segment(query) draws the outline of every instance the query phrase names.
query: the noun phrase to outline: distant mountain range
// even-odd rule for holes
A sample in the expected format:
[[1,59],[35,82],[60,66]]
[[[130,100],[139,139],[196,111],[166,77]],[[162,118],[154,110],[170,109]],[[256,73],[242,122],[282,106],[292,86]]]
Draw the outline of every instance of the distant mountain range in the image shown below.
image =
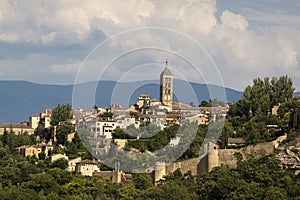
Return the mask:
[[[28,121],[28,117],[33,114],[38,114],[46,108],[53,108],[60,104],[72,103],[73,85],[46,85],[33,83],[25,81],[0,81],[0,89],[2,98],[0,98],[0,123]],[[159,99],[159,80],[155,81],[127,82],[120,83],[113,81],[102,81],[98,83],[94,82],[85,83],[77,85],[76,88],[80,88],[82,92],[80,103],[73,105],[73,108],[87,108],[87,107],[91,108],[93,103],[100,107],[109,107],[112,103],[116,103],[120,104],[124,107],[128,107],[136,102],[139,95],[143,93],[148,93],[153,98]],[[231,89],[213,85],[208,85],[195,83],[191,83],[180,80],[174,80],[174,100],[186,103],[190,103],[191,102],[197,105],[203,100],[209,101],[208,100],[214,98],[228,102],[232,102],[241,98],[242,92]],[[93,84],[97,86],[95,97],[95,101],[84,101],[88,98],[85,98],[89,92]],[[209,96],[209,89],[212,94],[212,98]],[[226,100],[224,97],[224,90],[226,94]]]
[[[0,89],[1,93],[0,104],[0,124],[3,123],[10,122],[15,123],[23,121],[28,121],[28,117],[33,114],[38,114],[46,108],[53,108],[60,104],[72,103],[73,85],[47,85],[39,84],[23,81],[0,81]],[[143,93],[148,93],[153,98],[159,99],[159,80],[153,81],[127,82],[120,83],[113,81],[90,82],[77,85],[74,89],[81,89],[80,98],[77,103],[72,105],[75,108],[80,108],[90,109],[95,104],[99,107],[109,107],[112,103],[116,103],[120,104],[124,107],[128,107],[136,102],[139,95]],[[174,100],[186,103],[192,102],[196,107],[203,100],[207,101],[214,98],[228,102],[232,102],[241,98],[243,92],[214,85],[209,85],[187,82],[180,80],[174,80]],[[93,85],[96,85],[95,101],[89,101],[90,92]],[[295,95],[300,95],[300,92],[296,92]],[[226,95],[225,99],[224,91]]]

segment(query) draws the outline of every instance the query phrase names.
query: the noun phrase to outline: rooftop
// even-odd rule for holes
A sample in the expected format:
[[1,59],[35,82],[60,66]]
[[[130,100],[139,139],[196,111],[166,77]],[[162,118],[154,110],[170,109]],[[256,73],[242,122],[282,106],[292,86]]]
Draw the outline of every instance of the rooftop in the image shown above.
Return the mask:
[[85,159],[87,160],[81,160],[83,161],[77,163],[84,165],[87,164],[91,164],[96,165],[99,163],[95,160],[89,160]]
[[160,76],[173,76],[173,75],[169,69],[168,66],[168,61],[166,61],[166,65]]
[[32,128],[24,124],[17,124],[7,123],[3,123],[5,124],[1,124],[0,127],[1,128],[19,128],[28,129],[32,129]]
[[163,71],[162,70],[161,76],[173,76],[173,75],[167,66],[166,66]]

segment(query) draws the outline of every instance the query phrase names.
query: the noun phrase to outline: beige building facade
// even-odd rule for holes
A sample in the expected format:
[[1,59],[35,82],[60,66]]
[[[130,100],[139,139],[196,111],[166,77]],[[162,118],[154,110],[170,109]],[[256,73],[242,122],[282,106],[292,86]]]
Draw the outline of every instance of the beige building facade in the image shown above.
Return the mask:
[[30,135],[34,134],[34,129],[30,127],[25,124],[20,124],[4,123],[6,124],[1,124],[0,127],[0,135],[4,134],[5,130],[9,132],[12,132],[18,135],[21,134],[28,133]]

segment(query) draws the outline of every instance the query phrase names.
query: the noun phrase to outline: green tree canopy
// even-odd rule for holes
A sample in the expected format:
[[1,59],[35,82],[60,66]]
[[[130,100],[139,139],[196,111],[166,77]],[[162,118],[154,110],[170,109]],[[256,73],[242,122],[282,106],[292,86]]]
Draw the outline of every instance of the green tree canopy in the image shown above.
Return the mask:
[[65,169],[68,167],[68,160],[62,158],[62,159],[55,160],[54,162],[50,164],[51,169],[52,168],[56,168]]
[[57,143],[61,144],[66,145],[67,141],[66,142],[67,136],[67,135],[73,131],[74,131],[74,128],[72,124],[68,123],[64,124],[58,126],[56,131],[56,135]]
[[279,103],[283,103],[292,100],[294,91],[293,84],[291,78],[284,76],[278,78],[273,77],[270,82],[269,78],[264,78],[263,80],[259,78],[253,80],[253,85],[247,87],[244,91],[243,96],[240,100],[233,104],[229,113],[233,117],[238,116],[242,118],[244,114],[247,118],[254,116],[266,115],[271,108]]
[[58,106],[57,107],[53,109],[51,117],[51,125],[55,126],[59,124],[59,122],[66,121],[70,119],[72,119],[73,115],[72,112],[72,108],[70,104],[58,104]]

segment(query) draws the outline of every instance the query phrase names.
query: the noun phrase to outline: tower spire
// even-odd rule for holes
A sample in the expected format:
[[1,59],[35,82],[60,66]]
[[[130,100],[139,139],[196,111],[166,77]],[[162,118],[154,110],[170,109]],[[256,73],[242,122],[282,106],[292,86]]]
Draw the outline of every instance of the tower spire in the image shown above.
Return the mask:
[[163,105],[167,106],[172,110],[173,92],[173,76],[171,72],[168,67],[168,61],[166,58],[165,65],[166,63],[165,67],[160,76],[160,100]]
[[173,76],[170,70],[169,71],[168,63],[168,59],[166,59],[165,63],[165,67],[161,74],[161,76],[165,75],[166,76]]

